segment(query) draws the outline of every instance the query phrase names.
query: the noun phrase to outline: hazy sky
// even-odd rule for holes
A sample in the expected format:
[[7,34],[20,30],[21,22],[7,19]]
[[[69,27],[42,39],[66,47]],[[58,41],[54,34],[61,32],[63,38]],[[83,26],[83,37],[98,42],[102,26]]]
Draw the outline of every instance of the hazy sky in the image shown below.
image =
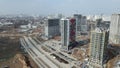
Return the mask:
[[44,15],[51,14],[58,14],[56,13],[69,14],[77,13],[86,14],[102,14],[100,13],[107,14],[111,14],[116,12],[120,12],[120,0],[0,0],[0,15],[3,14],[40,14]]

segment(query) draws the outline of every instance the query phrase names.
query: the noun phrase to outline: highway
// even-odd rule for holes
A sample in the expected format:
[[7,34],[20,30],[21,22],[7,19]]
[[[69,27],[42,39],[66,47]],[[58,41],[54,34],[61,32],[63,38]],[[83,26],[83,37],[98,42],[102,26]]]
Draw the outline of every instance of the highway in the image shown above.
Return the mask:
[[32,58],[40,68],[61,68],[59,67],[46,57],[37,47],[34,46],[37,46],[33,44],[34,40],[31,44],[30,37],[29,38],[25,37],[23,38],[21,38],[20,41],[23,47],[24,47],[27,52]]
[[[52,58],[54,57],[49,55],[52,53],[48,53],[44,51],[41,47],[42,46],[46,46],[41,44],[43,43],[38,42],[42,45],[39,45],[36,41],[35,43],[35,39],[34,41],[31,37],[28,37],[31,42],[35,45],[36,49],[37,49],[43,54],[48,58],[46,59],[50,59],[49,60],[60,68],[67,68],[65,67],[70,68],[68,66],[70,65],[63,65],[65,64],[58,62],[56,59]],[[49,47],[48,49],[50,49]]]
[[38,61],[37,54],[33,52],[34,51],[30,48],[29,48],[27,44],[24,40],[25,39],[20,39],[21,43],[21,44],[25,49],[27,52],[35,62],[40,68],[45,68],[44,64],[40,61]]
[[[48,43],[48,44],[47,46],[45,41],[44,43],[39,41],[37,38],[33,37],[28,37],[24,36],[23,38],[20,38],[21,45],[23,46],[25,50],[31,57],[40,68],[71,68],[74,64],[75,66],[74,62],[76,61],[72,58],[70,57],[72,56],[69,56],[63,53],[58,50],[57,50],[53,47],[49,46],[52,45]],[[42,47],[46,48],[47,50],[48,48],[48,52],[45,51]]]

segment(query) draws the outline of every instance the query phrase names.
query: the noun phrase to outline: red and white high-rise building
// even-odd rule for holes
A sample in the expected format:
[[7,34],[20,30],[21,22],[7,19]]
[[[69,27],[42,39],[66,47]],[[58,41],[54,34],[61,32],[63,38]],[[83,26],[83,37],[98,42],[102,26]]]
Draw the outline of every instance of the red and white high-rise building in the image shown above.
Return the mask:
[[61,19],[61,39],[62,45],[61,49],[67,51],[71,50],[70,49],[70,47],[74,46],[74,45],[76,38],[76,20],[73,18],[69,19]]

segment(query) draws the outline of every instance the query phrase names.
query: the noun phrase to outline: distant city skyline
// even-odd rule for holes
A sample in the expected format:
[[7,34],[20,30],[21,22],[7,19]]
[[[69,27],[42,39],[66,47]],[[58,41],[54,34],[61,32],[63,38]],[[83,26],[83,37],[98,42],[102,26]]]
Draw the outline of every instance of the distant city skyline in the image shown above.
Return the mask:
[[75,13],[86,14],[84,15],[95,14],[101,14],[101,13],[109,15],[115,13],[119,13],[120,11],[120,0],[0,0],[0,15],[9,14],[22,14],[37,15],[37,14],[44,15],[56,14],[60,13],[61,14],[70,15]]

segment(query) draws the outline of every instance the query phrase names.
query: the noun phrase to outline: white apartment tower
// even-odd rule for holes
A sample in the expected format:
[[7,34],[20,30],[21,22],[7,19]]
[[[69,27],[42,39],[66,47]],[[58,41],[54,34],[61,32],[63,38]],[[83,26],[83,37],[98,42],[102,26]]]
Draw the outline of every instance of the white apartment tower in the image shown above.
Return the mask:
[[104,59],[105,54],[106,50],[105,52],[108,41],[108,31],[104,31],[99,29],[98,27],[96,30],[95,28],[95,30],[91,32],[90,46],[90,57],[89,64],[89,68],[104,68],[103,65],[104,64],[103,61],[105,58]]
[[120,44],[120,14],[112,14],[111,18],[110,31],[109,39],[110,43],[116,44]]

